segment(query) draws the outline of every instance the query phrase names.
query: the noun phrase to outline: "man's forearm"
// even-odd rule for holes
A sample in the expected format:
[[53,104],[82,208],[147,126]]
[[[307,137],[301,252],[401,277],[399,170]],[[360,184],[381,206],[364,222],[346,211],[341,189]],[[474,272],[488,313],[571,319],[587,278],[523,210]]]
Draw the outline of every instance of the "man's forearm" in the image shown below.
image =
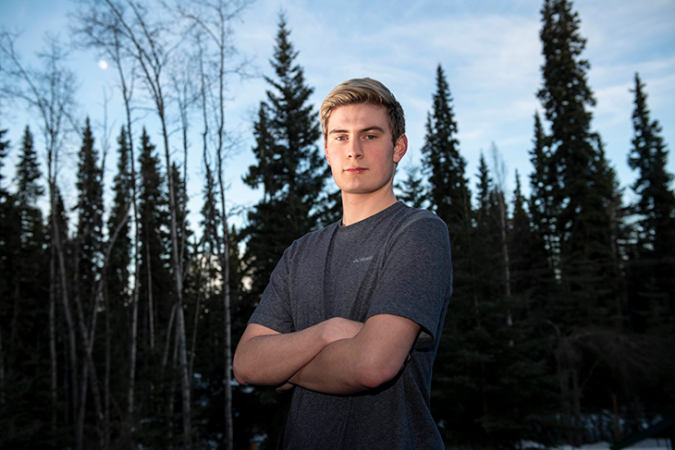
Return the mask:
[[380,315],[369,318],[361,332],[352,338],[339,340],[325,346],[313,359],[294,374],[289,381],[294,384],[315,391],[332,394],[350,394],[374,388],[394,378],[402,369],[414,341],[420,329],[419,325],[407,319],[388,315]]
[[366,390],[370,387],[362,382],[359,369],[358,356],[354,354],[356,350],[353,339],[346,339],[334,342],[326,346],[307,364],[301,368],[289,378],[290,383],[315,391],[332,394],[352,394]]
[[352,337],[359,331],[363,324],[339,318],[334,318],[297,332],[284,334],[280,334],[259,325],[253,324],[248,326],[235,353],[233,364],[233,371],[238,382],[245,383],[267,385],[280,385],[288,380],[291,376],[308,363],[327,345],[337,340]]

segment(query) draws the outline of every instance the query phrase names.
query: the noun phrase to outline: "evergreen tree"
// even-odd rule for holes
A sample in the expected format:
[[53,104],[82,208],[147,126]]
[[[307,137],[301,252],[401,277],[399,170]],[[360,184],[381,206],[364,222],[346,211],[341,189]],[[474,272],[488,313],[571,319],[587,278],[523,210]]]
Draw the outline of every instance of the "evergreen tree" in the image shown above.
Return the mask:
[[[174,284],[171,280],[171,247],[167,226],[169,219],[168,203],[165,178],[161,172],[159,157],[144,127],[141,136],[141,145],[138,159],[140,180],[139,185],[138,209],[141,241],[140,250],[141,257],[139,298],[144,326],[139,334],[139,340],[147,346],[151,346],[152,328],[150,324],[152,314],[152,324],[167,323],[173,298]],[[158,299],[163,299],[160,306]]]
[[28,127],[26,127],[22,141],[21,152],[16,170],[15,183],[17,191],[14,195],[15,206],[18,217],[19,237],[16,243],[18,252],[14,255],[13,264],[14,268],[19,270],[17,282],[22,286],[16,286],[16,295],[27,300],[37,301],[44,293],[44,287],[41,282],[45,267],[43,263],[44,251],[43,247],[45,239],[42,212],[37,205],[38,200],[44,193],[44,189],[38,182],[41,174],[33,144],[33,138]]
[[[176,296],[171,255],[172,250],[168,226],[170,217],[166,174],[161,172],[161,164],[156,148],[144,127],[141,134],[139,155],[138,212],[140,243],[140,265],[138,277],[138,308],[135,319],[133,310],[129,312],[129,342],[134,346],[134,321],[137,328],[135,347],[137,355],[136,362],[135,388],[138,398],[134,413],[136,417],[155,416],[158,426],[145,426],[139,424],[134,438],[148,446],[168,447],[171,437],[165,433],[171,422],[181,423],[175,410],[167,407],[174,399],[177,375],[171,354],[163,354],[167,345],[171,348],[176,345],[175,336],[176,325],[175,318],[171,326],[171,334],[167,335],[168,328]],[[177,201],[176,206],[182,205]]]
[[[484,334],[480,326],[480,315],[472,241],[474,231],[472,225],[473,215],[470,201],[471,195],[465,175],[466,162],[459,152],[459,143],[456,137],[457,127],[451,105],[450,90],[442,68],[439,64],[436,75],[436,91],[433,96],[432,110],[427,117],[425,141],[422,151],[422,172],[428,176],[428,190],[426,195],[430,209],[446,222],[449,231],[454,269],[452,312],[447,315],[434,368],[432,414],[441,424],[439,428],[447,445],[472,442],[471,438],[484,431],[476,421],[485,412],[485,366],[480,362],[483,355],[481,344]],[[449,408],[450,404],[463,406]]]
[[[537,225],[537,236],[545,240],[555,274],[557,289],[552,290],[545,306],[544,317],[556,326],[558,338],[555,354],[563,404],[562,424],[569,427],[568,443],[579,445],[582,441],[583,414],[602,408],[605,400],[587,395],[603,384],[603,373],[597,366],[607,362],[605,355],[611,351],[611,342],[603,338],[607,335],[618,336],[622,319],[617,314],[617,303],[620,298],[620,284],[614,240],[616,227],[612,215],[617,193],[612,171],[606,160],[599,135],[591,131],[592,114],[588,109],[596,104],[593,94],[587,83],[588,62],[581,57],[586,41],[579,33],[580,19],[569,0],[545,0],[542,10],[542,27],[540,33],[545,61],[542,70],[544,84],[537,94],[542,103],[550,128],[550,135],[534,137],[544,145],[536,145],[533,156],[535,168],[536,198],[532,205],[533,220],[545,219]],[[609,399],[610,393],[605,390],[604,397]]]
[[[20,307],[31,314],[38,311],[45,312],[40,305],[40,299],[45,295],[45,287],[42,281],[45,275],[44,251],[45,233],[42,211],[37,205],[38,200],[44,193],[44,189],[38,182],[41,176],[32,136],[27,126],[21,144],[21,152],[16,170],[15,183],[17,190],[14,196],[14,208],[17,218],[18,233],[17,238],[13,246],[16,251],[12,260],[12,271],[16,271],[15,285],[13,294],[17,301],[16,307],[19,308],[19,301],[24,305]],[[27,323],[19,326],[22,330],[28,332],[34,324]],[[31,318],[27,318],[27,322],[31,322]]]
[[[512,294],[506,287],[504,250],[511,247],[503,245],[501,217],[500,190],[492,181],[485,159],[482,154],[479,162],[476,209],[472,215],[473,226],[465,238],[471,250],[465,262],[471,267],[464,276],[470,288],[451,300],[452,312],[446,319],[442,345],[435,367],[435,377],[442,383],[434,385],[437,396],[432,404],[443,421],[441,429],[448,446],[479,448],[517,448],[523,440],[550,445],[553,439],[547,426],[547,416],[554,412],[555,400],[553,378],[547,373],[546,360],[551,344],[550,339],[542,338],[536,319],[527,313],[530,305],[528,296],[520,293]],[[438,405],[439,395],[454,406]],[[525,226],[530,228],[525,216]]]
[[132,245],[130,236],[131,224],[130,216],[131,194],[131,184],[130,153],[128,137],[125,127],[122,126],[118,140],[118,156],[117,173],[113,180],[113,188],[114,196],[108,223],[108,236],[112,239],[116,229],[122,224],[119,230],[110,255],[107,274],[107,288],[111,298],[111,303],[119,305],[129,302],[129,282]]
[[258,164],[250,167],[244,179],[245,183],[254,188],[263,186],[263,198],[248,215],[249,225],[244,232],[248,237],[246,257],[252,281],[251,292],[253,301],[257,301],[268,282],[270,274],[286,248],[295,240],[318,226],[319,198],[330,169],[324,163],[317,142],[321,137],[320,125],[309,99],[314,90],[305,84],[304,71],[295,61],[298,55],[289,39],[290,34],[284,14],[280,14],[273,60],[269,61],[277,74],[275,78],[265,77],[272,89],[267,91],[267,101],[261,103],[257,120],[253,127],[257,145],[253,150]]
[[[8,268],[11,262],[8,245],[11,240],[10,233],[10,228],[12,224],[10,217],[10,198],[4,184],[3,168],[5,163],[4,159],[7,157],[10,145],[9,140],[3,140],[7,130],[0,129],[0,299],[9,299],[8,295],[10,283],[10,279],[8,276]],[[0,334],[0,339],[6,340],[5,334]],[[0,306],[0,311],[5,307]],[[4,333],[1,329],[0,333]],[[4,369],[0,366],[0,370]],[[5,355],[1,352],[0,355]],[[1,365],[5,362],[0,362]]]
[[637,313],[632,315],[639,331],[647,325],[640,317],[644,317],[648,306],[667,308],[671,317],[675,310],[675,282],[672,275],[675,271],[673,260],[675,256],[675,197],[672,186],[673,175],[667,172],[668,151],[661,135],[662,129],[657,120],[651,120],[647,102],[647,95],[644,91],[645,86],[636,72],[635,79],[635,108],[633,114],[634,135],[628,161],[630,167],[638,172],[637,178],[631,187],[637,196],[637,200],[631,207],[632,212],[637,215],[635,252],[636,266],[632,269],[633,291],[632,309]]
[[[10,232],[8,246],[11,264],[7,268],[6,274],[11,276],[7,300],[11,300],[11,320],[3,323],[2,329],[9,329],[8,340],[3,339],[3,350],[7,350],[5,380],[10,390],[2,394],[5,402],[12,403],[12,412],[6,411],[13,416],[11,427],[17,431],[32,421],[35,441],[44,440],[48,434],[48,416],[44,412],[50,408],[48,384],[48,367],[39,364],[48,360],[46,348],[36,344],[41,340],[48,341],[47,331],[48,327],[46,302],[47,290],[43,280],[47,278],[45,251],[45,227],[41,211],[37,206],[38,198],[45,193],[37,181],[41,176],[30,130],[26,127],[21,144],[21,150],[14,180],[17,190],[11,197],[9,206]],[[19,431],[14,437],[21,439]]]
[[607,204],[612,201],[611,192],[606,188],[612,184],[607,177],[608,171],[598,136],[590,131],[591,113],[586,109],[596,103],[586,81],[586,73],[590,63],[580,58],[586,42],[578,33],[580,20],[568,0],[546,0],[543,8],[541,37],[545,62],[542,68],[545,85],[537,92],[551,126],[551,134],[545,138],[549,149],[546,158],[550,173],[543,176],[546,182],[552,208],[552,225],[554,235],[550,240],[552,256],[564,282],[564,302],[555,303],[558,310],[553,314],[569,326],[609,325],[610,321],[609,307],[615,304],[617,281],[612,267],[611,224]]
[[509,228],[509,243],[512,283],[512,288],[514,295],[526,292],[532,285],[527,281],[532,277],[534,270],[531,261],[530,249],[533,248],[533,235],[530,223],[530,216],[525,207],[527,201],[522,194],[520,176],[516,169],[515,177],[516,183],[516,187],[513,194],[513,214]]
[[560,242],[560,259],[573,264],[610,259],[610,223],[604,203],[607,193],[596,187],[605,184],[603,161],[597,145],[597,137],[590,129],[592,114],[586,109],[596,103],[586,81],[586,72],[591,65],[580,57],[586,42],[578,33],[580,21],[569,0],[546,0],[542,12],[542,29],[540,34],[545,62],[542,68],[544,85],[537,94],[544,106],[546,118],[550,121],[551,135],[547,137],[550,152],[547,159],[551,172],[549,181],[552,201],[555,206],[554,217],[557,237]]
[[395,186],[399,193],[397,197],[399,200],[404,202],[409,206],[416,208],[422,208],[426,203],[426,192],[420,172],[420,167],[416,166],[411,166],[406,169],[406,178],[402,181],[397,183]]
[[428,197],[433,211],[448,224],[454,254],[458,236],[462,233],[471,208],[468,182],[465,177],[466,160],[459,154],[459,142],[456,137],[458,130],[451,103],[452,99],[444,71],[440,65],[437,69],[436,80],[436,92],[433,96],[433,110],[427,115],[425,142],[422,148],[422,159],[423,171],[428,177],[429,190]]
[[82,144],[78,156],[79,161],[76,186],[78,190],[78,218],[76,248],[76,255],[78,268],[77,273],[76,294],[83,299],[90,299],[92,294],[98,271],[102,263],[103,249],[103,207],[102,184],[102,171],[98,164],[98,152],[94,147],[94,140],[89,119],[87,117],[83,133]]
[[[273,57],[270,61],[275,73],[275,77],[265,77],[271,89],[267,91],[267,99],[261,103],[257,120],[254,126],[256,164],[251,166],[244,178],[244,182],[253,188],[263,185],[263,198],[248,214],[248,225],[243,231],[246,241],[244,263],[251,282],[246,301],[251,305],[256,305],[269,281],[271,273],[285,250],[294,240],[319,227],[321,223],[332,219],[334,215],[322,195],[325,181],[330,176],[330,169],[324,162],[318,144],[322,135],[318,115],[309,101],[313,89],[306,85],[303,68],[295,62],[298,54],[289,39],[290,34],[284,13],[279,15],[279,25]],[[273,443],[283,430],[289,395],[280,396],[268,390],[256,390],[253,396],[261,402],[255,413],[254,427],[267,434]],[[249,397],[249,402],[257,402]]]
[[10,142],[7,140],[3,140],[4,137],[8,130],[6,129],[0,129],[0,195],[6,195],[7,191],[3,185],[3,180],[4,176],[2,172],[3,172],[3,168],[5,164],[4,159],[7,157],[10,145]]
[[555,214],[552,193],[554,182],[552,168],[550,161],[550,139],[545,135],[539,114],[535,113],[533,148],[529,152],[534,170],[530,176],[530,185],[531,193],[529,201],[529,210],[531,215],[534,244],[538,249],[538,253],[544,253],[546,258],[540,262],[547,263],[540,268],[550,266],[553,270],[554,256],[558,254],[558,243],[555,232]]
[[[559,240],[555,231],[555,218],[556,206],[552,197],[554,172],[550,160],[550,139],[545,133],[538,113],[535,113],[533,147],[529,153],[534,170],[530,175],[530,197],[527,202],[529,213],[529,241],[522,240],[520,235],[513,230],[514,241],[512,245],[514,249],[514,281],[517,287],[515,292],[529,292],[532,305],[541,314],[545,314],[542,320],[552,319],[554,315],[548,312],[562,293],[555,274],[557,269],[557,255],[559,255]],[[523,214],[517,215],[517,209],[513,218],[519,217],[521,230],[525,227]]]
[[18,203],[24,206],[36,206],[37,199],[44,194],[44,188],[37,182],[41,176],[36,150],[34,150],[33,137],[27,125],[22,142],[22,151],[17,168],[17,174],[15,180],[17,184],[17,191],[16,195]]
[[430,207],[447,225],[452,249],[453,275],[452,313],[447,315],[434,369],[432,413],[440,424],[439,428],[446,444],[451,444],[463,427],[468,425],[475,429],[475,419],[479,415],[462,408],[447,408],[451,404],[464,405],[472,407],[483,404],[481,399],[476,397],[477,387],[483,379],[468,380],[474,372],[478,357],[473,351],[463,352],[459,350],[467,347],[467,340],[472,339],[469,335],[476,326],[476,298],[471,247],[472,221],[471,195],[465,174],[466,162],[459,152],[459,143],[456,137],[458,129],[451,103],[450,90],[443,69],[439,64],[436,74],[436,91],[433,96],[432,110],[427,116],[425,140],[422,150],[422,173],[427,176],[428,190],[426,195]]

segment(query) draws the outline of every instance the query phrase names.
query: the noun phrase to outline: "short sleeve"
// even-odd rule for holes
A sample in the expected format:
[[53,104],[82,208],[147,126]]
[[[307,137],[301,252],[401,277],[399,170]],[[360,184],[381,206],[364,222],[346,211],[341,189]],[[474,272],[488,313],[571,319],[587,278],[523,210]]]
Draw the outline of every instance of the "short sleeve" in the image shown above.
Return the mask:
[[447,227],[441,219],[434,215],[428,213],[412,217],[392,235],[383,263],[380,279],[367,315],[368,318],[380,314],[390,314],[408,318],[421,326],[422,332],[415,345],[416,348],[427,347],[434,344],[441,329],[448,302],[452,292],[452,270],[450,245]]
[[288,267],[289,249],[287,249],[272,273],[268,284],[263,293],[259,304],[252,315],[248,323],[255,323],[264,326],[280,333],[289,333],[294,331],[293,320],[291,312]]

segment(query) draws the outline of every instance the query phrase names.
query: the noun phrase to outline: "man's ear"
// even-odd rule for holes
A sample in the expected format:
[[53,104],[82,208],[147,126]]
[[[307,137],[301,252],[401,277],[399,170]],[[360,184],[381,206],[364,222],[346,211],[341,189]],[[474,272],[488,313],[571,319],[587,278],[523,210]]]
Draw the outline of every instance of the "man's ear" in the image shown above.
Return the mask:
[[398,163],[402,158],[406,154],[408,146],[408,141],[406,135],[402,134],[397,140],[394,147],[394,152],[393,159],[394,163]]
[[326,145],[324,142],[324,151],[325,157],[329,166],[330,166],[330,161],[327,150]]

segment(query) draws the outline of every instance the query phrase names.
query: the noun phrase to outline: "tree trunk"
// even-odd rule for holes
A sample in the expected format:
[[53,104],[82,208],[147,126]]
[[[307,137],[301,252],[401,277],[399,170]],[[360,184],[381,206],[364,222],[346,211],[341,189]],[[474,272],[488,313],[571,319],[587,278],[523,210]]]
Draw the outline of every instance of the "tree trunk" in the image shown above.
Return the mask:
[[[65,258],[60,237],[60,233],[58,219],[55,182],[50,172],[50,187],[51,207],[52,229],[52,244],[56,249],[56,253],[59,265],[60,288],[65,317],[68,330],[68,335],[71,382],[71,391],[73,412],[75,412],[78,404],[78,381],[77,377],[78,361],[76,347],[75,327],[72,315],[68,294]],[[76,437],[75,446],[76,450],[82,450],[83,443],[76,432]]]
[[106,314],[105,317],[105,364],[104,387],[104,432],[104,450],[108,450],[110,447],[110,382],[111,360],[111,340],[110,317],[110,306],[106,279],[104,278],[103,282],[104,282],[103,290]]
[[219,186],[221,197],[221,208],[223,216],[222,222],[224,246],[221,251],[221,267],[223,283],[224,332],[225,336],[224,351],[225,376],[224,383],[225,406],[226,446],[226,450],[232,450],[233,446],[232,400],[231,383],[231,362],[232,356],[231,345],[231,322],[230,299],[229,272],[229,232],[227,222],[227,213],[225,201],[225,195],[223,179],[222,154],[222,150],[218,152]]
[[56,284],[55,249],[51,245],[50,258],[50,283],[49,298],[50,302],[49,307],[49,325],[50,347],[51,377],[50,394],[51,392],[52,409],[51,428],[52,432],[56,432],[57,422],[56,408],[57,402],[57,365],[55,316]]
[[188,372],[188,365],[186,351],[186,332],[183,305],[183,287],[182,270],[177,232],[177,211],[175,189],[171,172],[168,132],[164,115],[163,98],[159,89],[158,96],[158,110],[162,126],[167,174],[169,189],[170,227],[176,295],[177,341],[181,371],[181,391],[183,418],[184,450],[191,450],[191,387]]
[[[82,370],[82,376],[80,379],[80,387],[79,403],[74,404],[73,406],[75,413],[75,424],[76,442],[83,442],[84,434],[84,421],[86,402],[87,380],[87,365],[83,363]],[[80,291],[79,286],[80,277],[79,279],[80,240],[80,236],[77,236],[75,240],[75,249],[73,258],[74,262],[73,275],[73,298],[76,304],[79,304]],[[74,369],[78,370],[79,368]]]
[[193,373],[194,362],[196,351],[196,346],[197,334],[199,318],[201,302],[202,292],[201,281],[202,283],[202,272],[201,267],[199,269],[197,285],[197,299],[195,307],[192,336],[191,351],[189,362],[189,378],[193,379]]
[[152,270],[149,247],[149,238],[147,235],[147,229],[146,232],[146,257],[147,279],[148,301],[148,316],[149,324],[150,346],[151,351],[153,351],[155,346],[154,325],[154,306],[153,301],[152,278]]
[[617,396],[615,393],[610,394],[612,398],[614,418],[615,434],[615,442],[619,442],[622,438],[622,434],[621,430],[619,412]]
[[4,366],[5,362],[4,357],[2,346],[2,334],[0,331],[0,407],[4,407],[6,402],[4,385],[5,381],[5,371]]

